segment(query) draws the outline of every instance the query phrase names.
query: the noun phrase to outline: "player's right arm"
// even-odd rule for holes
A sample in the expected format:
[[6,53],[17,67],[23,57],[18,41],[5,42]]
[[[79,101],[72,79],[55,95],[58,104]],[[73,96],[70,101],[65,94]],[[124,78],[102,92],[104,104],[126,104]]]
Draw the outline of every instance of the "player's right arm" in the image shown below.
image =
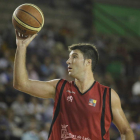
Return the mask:
[[123,111],[121,106],[121,102],[119,97],[117,93],[112,89],[111,90],[111,105],[113,117],[113,122],[116,126],[120,132],[121,138],[121,140],[134,140],[134,135],[132,130],[127,119],[126,118],[126,117]]
[[49,81],[43,82],[45,81],[40,81],[30,80],[28,77],[27,71],[26,68],[26,51],[27,47],[31,41],[35,38],[36,35],[30,36],[26,39],[20,38],[20,33],[19,35],[16,31],[16,40],[17,48],[15,56],[14,67],[13,80],[13,84],[14,88],[21,91],[29,94],[36,97],[45,98],[54,98],[55,96],[55,89],[57,84],[59,80],[60,79],[57,79]]

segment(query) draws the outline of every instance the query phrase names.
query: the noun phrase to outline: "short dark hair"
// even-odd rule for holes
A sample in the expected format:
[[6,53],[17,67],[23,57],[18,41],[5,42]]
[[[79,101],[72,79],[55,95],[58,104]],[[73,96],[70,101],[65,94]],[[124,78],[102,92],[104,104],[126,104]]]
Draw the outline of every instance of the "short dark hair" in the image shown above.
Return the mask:
[[92,71],[93,73],[99,59],[99,55],[97,50],[95,46],[92,44],[84,43],[80,43],[78,44],[74,44],[68,47],[69,51],[76,50],[77,49],[81,51],[83,55],[84,59],[91,59],[92,61]]

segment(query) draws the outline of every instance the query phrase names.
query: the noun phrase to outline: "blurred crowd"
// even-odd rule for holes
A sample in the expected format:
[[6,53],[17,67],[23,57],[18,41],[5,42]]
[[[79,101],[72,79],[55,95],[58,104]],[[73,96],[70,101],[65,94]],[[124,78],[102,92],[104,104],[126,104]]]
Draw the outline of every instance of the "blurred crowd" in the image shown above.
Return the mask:
[[[13,69],[14,57],[16,50],[15,36],[14,31],[12,27],[9,27],[1,33],[0,36],[0,139],[25,140],[29,139],[40,140],[46,140],[50,126],[52,118],[53,108],[53,100],[49,99],[40,99],[26,94],[18,91],[13,88]],[[127,49],[127,40],[122,37],[110,36],[103,35],[95,33],[91,33],[80,39],[76,42],[86,42],[95,44],[99,52],[99,62],[95,70],[94,75],[96,80],[105,85],[109,86],[115,90],[119,95],[121,99],[123,109],[130,124],[135,134],[136,140],[140,140],[140,112],[139,108],[140,102],[140,77],[139,73],[140,69],[139,61],[140,51],[136,50],[131,51]],[[57,78],[63,78],[69,80],[74,80],[67,76],[67,67],[66,62],[69,53],[67,49],[67,46],[72,44],[76,36],[73,30],[68,28],[66,25],[58,30],[55,29],[53,25],[49,25],[45,27],[31,43],[28,47],[27,52],[26,63],[28,74],[30,79],[45,81]],[[112,124],[110,129],[111,133],[111,140],[120,140],[119,133],[115,126]]]
[[[127,38],[117,36],[100,34],[95,31],[93,27],[84,37],[78,38],[76,32],[65,23],[58,30],[57,26],[51,25],[46,25],[43,29],[38,35],[30,44],[27,49],[26,64],[29,78],[31,79],[44,81],[59,78],[63,78],[69,80],[74,80],[67,75],[67,66],[66,61],[68,58],[69,53],[68,50],[68,46],[74,43],[83,43],[81,42],[91,43],[95,44],[99,52],[99,62],[94,72],[95,80],[103,84],[112,88],[119,94],[121,101],[123,109],[132,129],[134,132],[136,140],[140,140],[140,108],[139,110],[140,102],[140,49],[128,49],[127,47],[128,43]],[[13,87],[13,70],[14,58],[16,50],[16,42],[15,35],[13,27],[10,25],[5,29],[0,32],[0,140],[47,140],[47,138],[52,119],[54,101],[51,99],[42,99],[31,96],[16,90]],[[118,131],[116,127],[111,123],[110,135],[112,140],[120,140],[120,136]],[[74,2],[76,1],[71,1],[71,4],[77,8],[79,5]],[[86,22],[85,26],[90,26]]]

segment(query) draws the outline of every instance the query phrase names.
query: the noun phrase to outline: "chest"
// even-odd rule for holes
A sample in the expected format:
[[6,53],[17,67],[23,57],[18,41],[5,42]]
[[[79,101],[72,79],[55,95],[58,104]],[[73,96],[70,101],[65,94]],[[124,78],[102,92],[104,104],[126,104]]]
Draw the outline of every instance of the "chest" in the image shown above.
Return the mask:
[[83,115],[87,116],[87,114],[90,116],[95,115],[100,114],[100,113],[102,109],[102,91],[96,88],[93,88],[86,92],[87,93],[82,94],[74,87],[65,87],[65,88],[62,95],[61,102],[61,112],[63,113],[67,113],[69,115],[75,115],[73,114],[79,115]]

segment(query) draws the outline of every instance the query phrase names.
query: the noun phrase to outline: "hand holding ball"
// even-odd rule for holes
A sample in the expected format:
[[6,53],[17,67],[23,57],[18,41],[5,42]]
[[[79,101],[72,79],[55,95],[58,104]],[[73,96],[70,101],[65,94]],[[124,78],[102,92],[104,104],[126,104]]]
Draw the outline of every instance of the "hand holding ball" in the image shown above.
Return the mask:
[[27,3],[23,4],[16,8],[14,12],[12,17],[12,21],[13,25],[17,32],[21,33],[23,36],[24,37],[26,38],[26,35],[28,38],[28,35],[32,35],[38,33],[40,31],[44,24],[44,17],[43,13],[40,9],[40,8],[33,4],[32,4]]

